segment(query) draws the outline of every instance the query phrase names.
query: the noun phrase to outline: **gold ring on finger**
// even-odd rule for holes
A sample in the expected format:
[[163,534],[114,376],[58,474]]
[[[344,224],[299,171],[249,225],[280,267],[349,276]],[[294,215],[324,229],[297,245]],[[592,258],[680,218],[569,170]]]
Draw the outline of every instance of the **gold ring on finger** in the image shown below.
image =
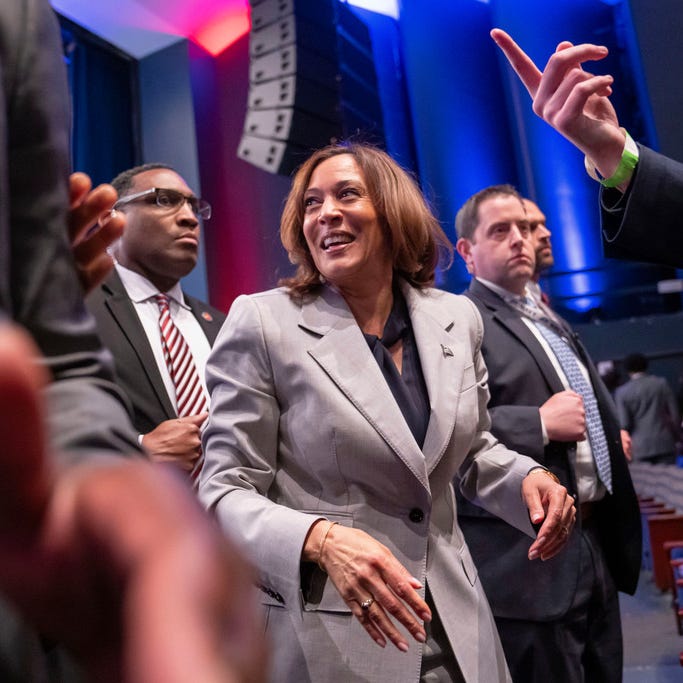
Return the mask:
[[368,611],[369,609],[375,601],[373,597],[370,597],[360,602],[360,606],[363,611]]

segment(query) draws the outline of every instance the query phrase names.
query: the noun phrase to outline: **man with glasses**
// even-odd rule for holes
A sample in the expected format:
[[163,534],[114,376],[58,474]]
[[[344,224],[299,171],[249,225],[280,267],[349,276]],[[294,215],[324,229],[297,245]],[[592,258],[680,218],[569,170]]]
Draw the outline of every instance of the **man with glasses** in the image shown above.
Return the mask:
[[[189,473],[199,466],[201,427],[207,416],[208,400],[204,384],[204,367],[212,344],[225,317],[220,311],[184,293],[179,280],[190,273],[197,263],[201,222],[211,217],[211,206],[195,196],[182,177],[172,168],[163,164],[145,164],[123,172],[111,182],[119,196],[113,211],[125,213],[127,221],[125,232],[111,250],[116,262],[114,271],[88,298],[88,306],[96,318],[102,339],[114,356],[118,381],[127,394],[134,408],[134,423],[141,442],[156,461],[173,463]],[[179,350],[179,344],[186,350],[183,358]],[[194,380],[194,392],[186,393]]]

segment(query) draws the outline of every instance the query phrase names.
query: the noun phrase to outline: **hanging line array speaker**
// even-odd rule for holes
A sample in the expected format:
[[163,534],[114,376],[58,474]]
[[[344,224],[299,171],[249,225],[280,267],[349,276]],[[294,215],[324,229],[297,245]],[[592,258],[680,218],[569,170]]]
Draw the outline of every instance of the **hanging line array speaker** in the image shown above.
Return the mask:
[[384,147],[384,130],[370,35],[367,27],[346,3],[335,0],[251,0],[251,22],[248,108],[238,152],[239,157],[271,173],[290,175],[316,148],[350,138],[360,139]]

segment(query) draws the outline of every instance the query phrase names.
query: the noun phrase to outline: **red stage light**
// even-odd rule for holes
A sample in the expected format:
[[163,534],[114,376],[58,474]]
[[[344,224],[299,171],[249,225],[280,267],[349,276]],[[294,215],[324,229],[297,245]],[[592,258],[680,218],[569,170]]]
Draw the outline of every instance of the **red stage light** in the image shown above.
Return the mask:
[[208,51],[211,55],[216,56],[222,52],[250,30],[250,18],[246,3],[244,7],[232,7],[214,16],[188,37]]

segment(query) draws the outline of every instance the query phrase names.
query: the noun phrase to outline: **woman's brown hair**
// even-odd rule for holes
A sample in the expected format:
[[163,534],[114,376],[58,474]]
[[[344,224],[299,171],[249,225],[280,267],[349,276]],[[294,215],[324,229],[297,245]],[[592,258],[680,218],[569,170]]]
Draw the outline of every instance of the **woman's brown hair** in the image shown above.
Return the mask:
[[414,179],[385,152],[369,145],[354,143],[345,145],[333,145],[317,150],[296,172],[283,210],[280,227],[281,241],[288,253],[290,261],[298,267],[295,276],[281,280],[280,284],[289,288],[292,295],[303,296],[313,293],[321,284],[321,276],[315,265],[303,234],[304,196],[313,173],[319,164],[337,155],[346,154],[353,156],[363,176],[368,192],[381,224],[385,227],[391,243],[394,271],[414,286],[422,288],[433,284],[437,265],[442,258],[446,268],[452,263],[453,247],[426,202]]

